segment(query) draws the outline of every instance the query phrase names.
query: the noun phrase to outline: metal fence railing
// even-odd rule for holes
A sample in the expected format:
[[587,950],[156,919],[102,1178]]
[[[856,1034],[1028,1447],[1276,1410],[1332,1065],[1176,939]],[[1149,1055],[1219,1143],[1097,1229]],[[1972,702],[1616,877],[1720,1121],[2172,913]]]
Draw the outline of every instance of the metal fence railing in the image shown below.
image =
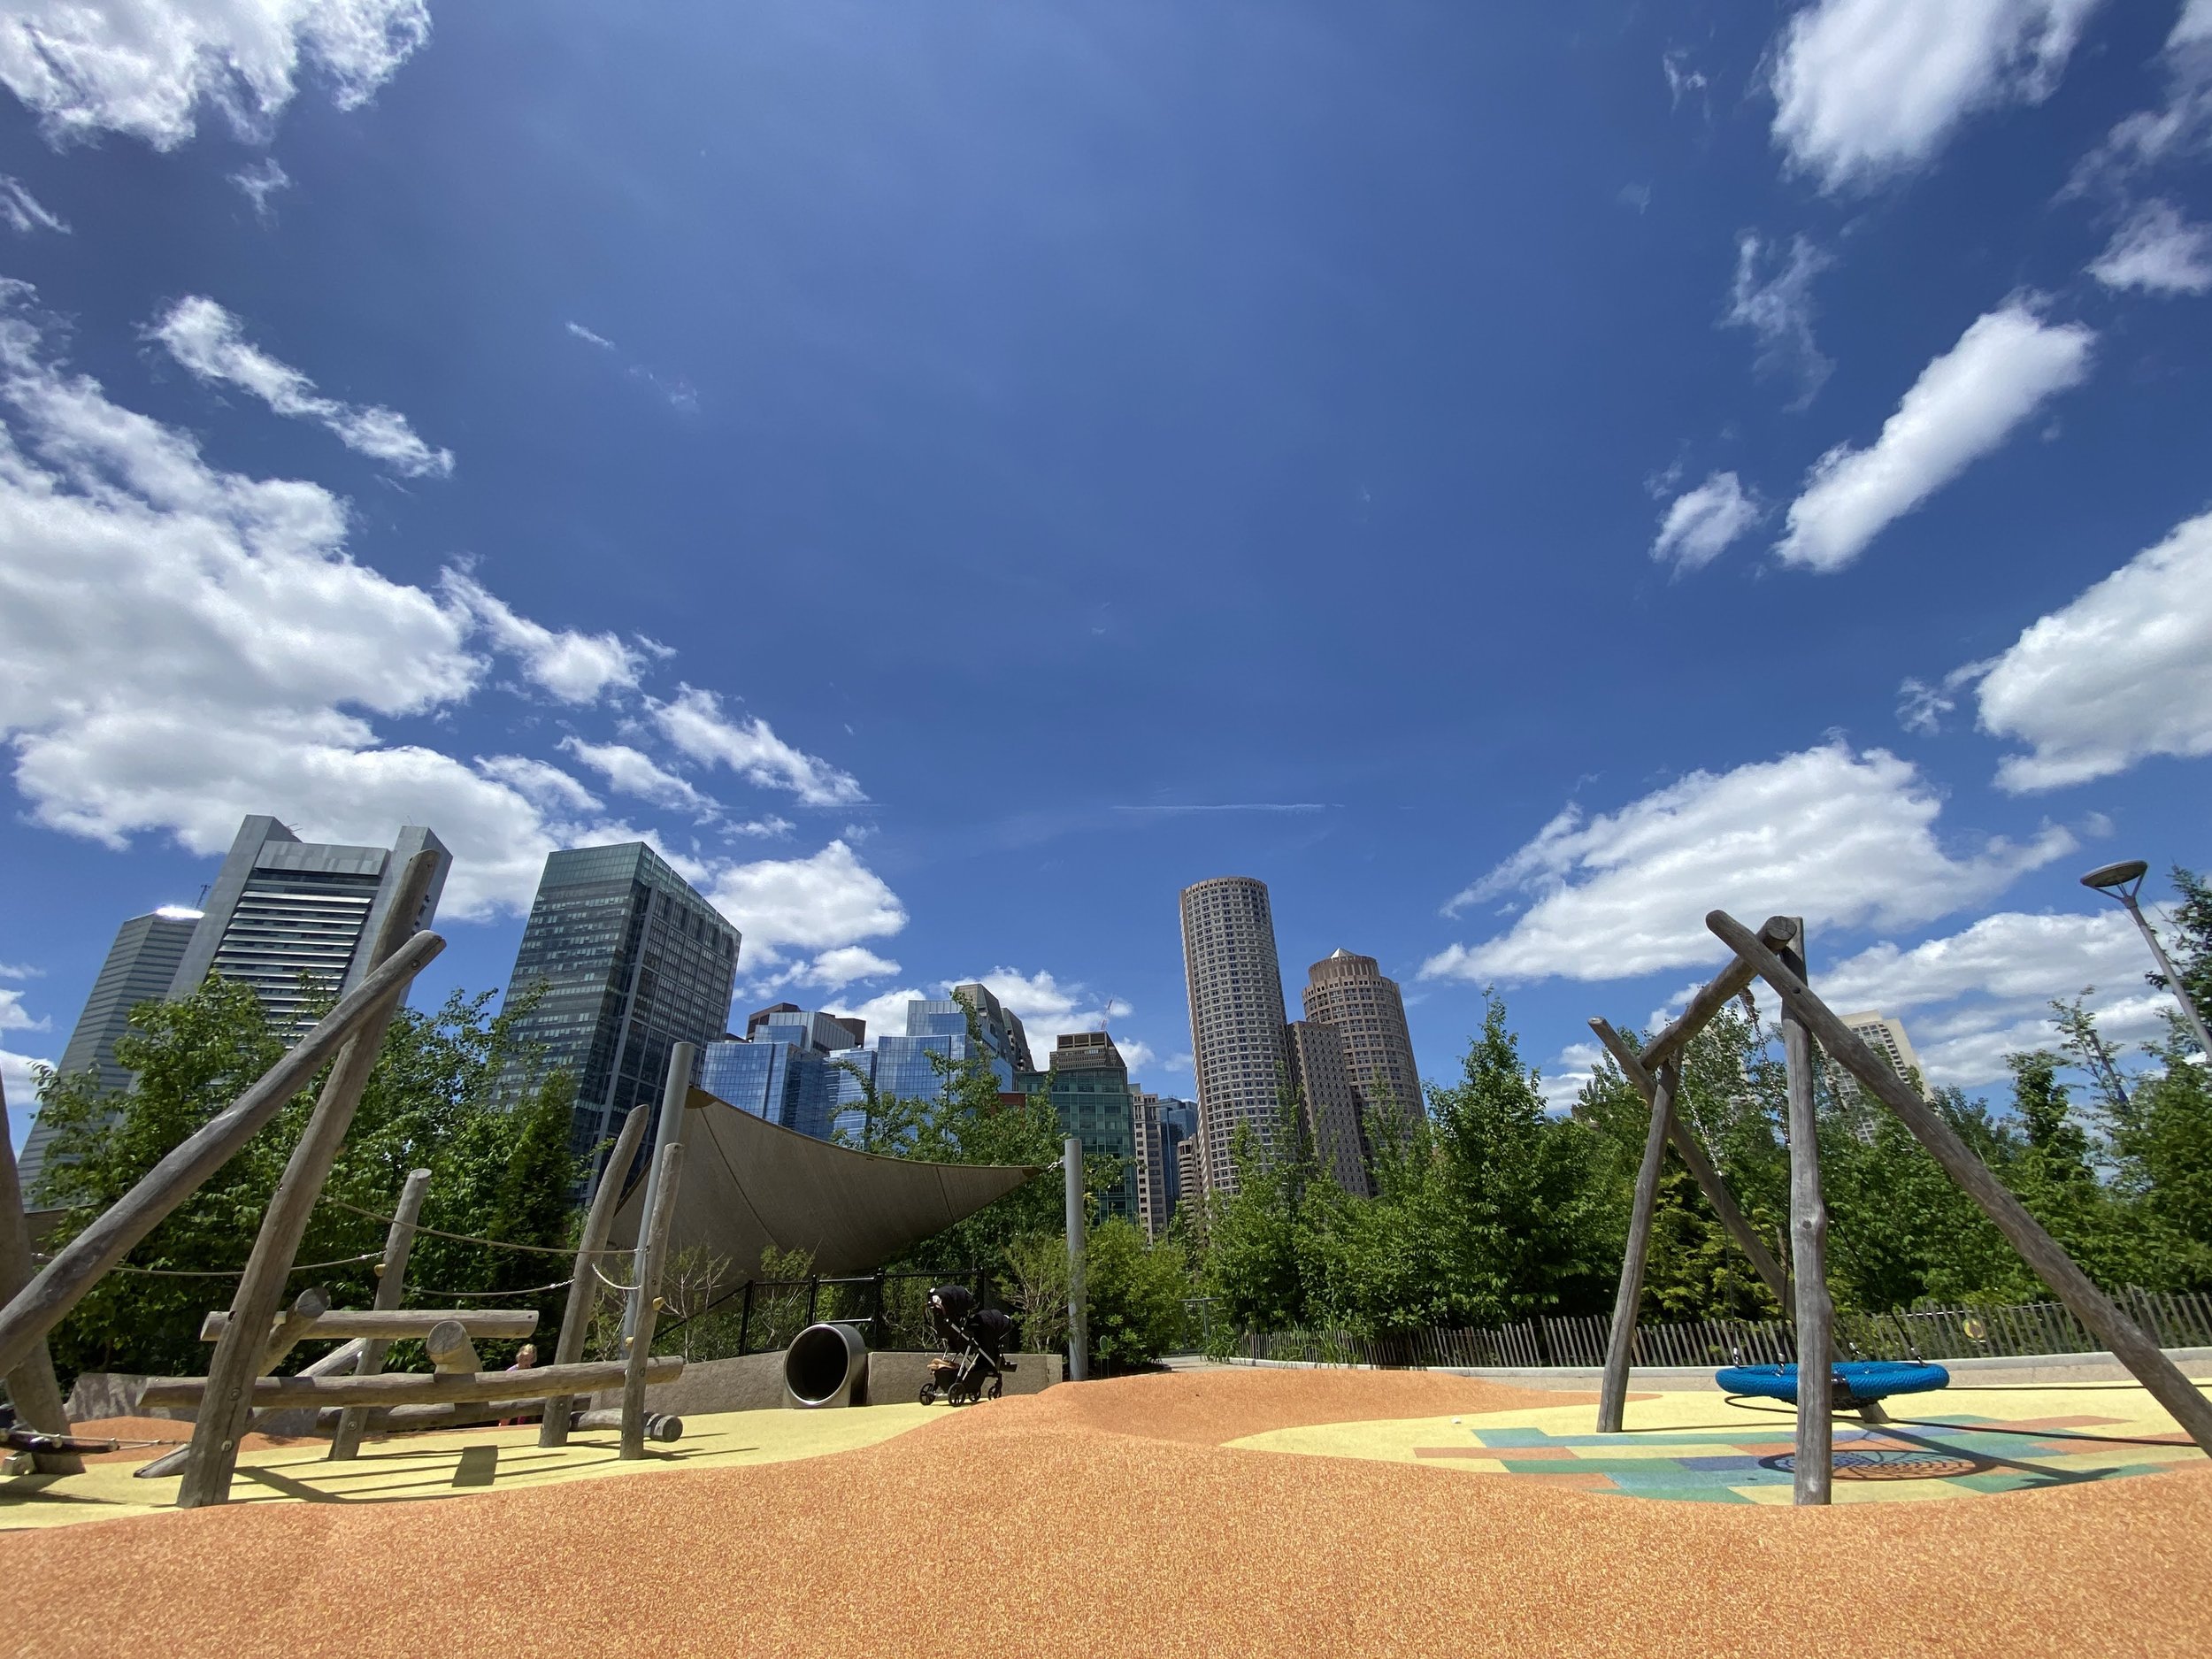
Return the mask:
[[929,1289],[947,1284],[964,1284],[987,1306],[998,1302],[991,1276],[977,1267],[950,1274],[896,1273],[777,1280],[749,1279],[734,1285],[707,1284],[671,1296],[664,1322],[655,1333],[655,1349],[699,1362],[781,1349],[810,1324],[827,1321],[863,1325],[869,1347],[875,1349],[934,1349],[940,1342],[928,1312]]
[[[1604,1362],[1609,1320],[1589,1316],[1540,1318],[1486,1329],[1443,1329],[1371,1337],[1338,1331],[1247,1333],[1238,1340],[1236,1352],[1246,1359],[1388,1368],[1533,1368],[1601,1366]],[[2059,1302],[2039,1302],[2009,1306],[1924,1308],[1877,1314],[1839,1311],[1836,1319],[1836,1345],[1847,1358],[1933,1360],[2024,1356],[2097,1351],[2101,1346]],[[1690,1367],[1795,1362],[1794,1325],[1787,1321],[1716,1319],[1639,1325],[1632,1351],[1636,1365]],[[2212,1294],[2130,1290],[2114,1296],[2123,1310],[2165,1348],[2212,1347]]]

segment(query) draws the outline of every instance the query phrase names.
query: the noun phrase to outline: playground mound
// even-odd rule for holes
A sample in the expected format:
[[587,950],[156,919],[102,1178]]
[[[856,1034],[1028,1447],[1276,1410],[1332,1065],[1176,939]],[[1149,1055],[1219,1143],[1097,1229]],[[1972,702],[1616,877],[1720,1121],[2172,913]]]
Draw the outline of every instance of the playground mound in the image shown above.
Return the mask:
[[1521,1392],[1418,1376],[1220,1371],[1076,1386],[955,1412],[864,1449],[774,1465],[689,1469],[488,1493],[451,1502],[260,1503],[0,1536],[0,1578],[10,1588],[4,1649],[49,1658],[156,1647],[168,1655],[347,1654],[452,1643],[511,1655],[864,1655],[970,1652],[1039,1655],[1105,1649],[1170,1655],[1505,1654],[1760,1655],[1822,1650],[1955,1655],[2200,1654],[2212,1616],[2200,1553],[2212,1531],[2212,1482],[2202,1465],[2164,1477],[2060,1486],[1960,1503],[1899,1502],[1802,1511],[1762,1505],[1660,1504],[1404,1463],[1276,1455],[1207,1443],[1300,1424],[1515,1408]]

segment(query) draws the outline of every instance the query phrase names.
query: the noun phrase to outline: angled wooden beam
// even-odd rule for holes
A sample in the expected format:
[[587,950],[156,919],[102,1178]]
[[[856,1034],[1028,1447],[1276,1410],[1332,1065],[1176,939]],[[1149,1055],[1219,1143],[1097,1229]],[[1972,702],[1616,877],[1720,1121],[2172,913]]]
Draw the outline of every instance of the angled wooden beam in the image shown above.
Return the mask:
[[328,1293],[320,1287],[309,1287],[297,1294],[290,1309],[277,1318],[261,1351],[260,1363],[257,1375],[273,1374],[293,1347],[311,1335],[318,1320],[330,1310]]
[[[1783,1310],[1792,1306],[1792,1294],[1786,1273],[1744,1215],[1689,1125],[1678,1111],[1670,1115],[1670,1140],[1729,1233]],[[1588,1022],[1617,1065],[1648,1102],[1656,1095],[1656,1080],[1609,1022],[1594,1018]]]
[[[360,1340],[347,1343],[305,1366],[296,1375],[303,1377],[326,1376],[351,1371],[365,1345]],[[136,1479],[157,1479],[178,1472],[189,1455],[190,1448],[187,1443],[136,1468],[133,1472]]]
[[[651,1115],[650,1107],[639,1103],[626,1115],[611,1152],[602,1168],[582,1231],[553,1358],[555,1365],[580,1362],[593,1310],[597,1304],[600,1285],[597,1274],[622,1193],[623,1184]],[[557,1398],[548,1400],[540,1431],[541,1447],[565,1445],[571,1428],[572,1402]]]
[[[428,1169],[415,1169],[404,1181],[388,1232],[383,1256],[376,1269],[377,1282],[371,1311],[388,1317],[397,1311],[404,1294],[405,1273],[419,1215],[425,1202],[432,1173]],[[368,1422],[365,1411],[357,1408],[342,1411],[334,1432],[328,1460],[342,1461],[356,1458]],[[389,1349],[388,1339],[365,1337],[355,1374],[370,1377],[380,1373]]]
[[[34,1275],[32,1244],[17,1164],[5,1126],[5,1090],[0,1087],[0,1305],[4,1305],[29,1283]],[[4,1375],[9,1400],[25,1425],[50,1436],[66,1436],[70,1431],[66,1410],[47,1344],[42,1338],[28,1348],[23,1359]],[[42,1474],[80,1473],[84,1469],[81,1455],[68,1451],[33,1452],[34,1468]]]
[[[1680,1016],[1652,1039],[1642,1052],[1643,1065],[1653,1072],[1672,1057],[1730,1001],[1741,995],[1757,974],[1740,956],[1694,994]],[[1759,937],[1771,948],[1778,948],[1793,936],[1788,918],[1777,917],[1769,918],[1761,927]]]
[[634,1459],[645,1455],[644,1396],[651,1341],[662,1301],[658,1292],[684,1161],[684,1119],[696,1051],[691,1043],[672,1044],[659,1115],[655,1160],[641,1221],[637,1257],[637,1288],[631,1294],[618,1459]]
[[[343,999],[317,1025],[232,1104],[171,1151],[126,1194],[55,1255],[34,1279],[0,1310],[0,1375],[12,1371],[99,1280],[276,1115],[372,1015],[384,1020],[416,974],[444,948],[438,934],[419,932]],[[272,1302],[263,1318],[273,1317],[276,1304]]]
[[[197,1417],[176,1505],[184,1509],[227,1502],[235,1463],[237,1442],[246,1430],[252,1408],[248,1390],[261,1371],[256,1332],[264,1330],[276,1311],[309,1220],[380,1052],[381,1040],[401,998],[395,996],[365,1014],[337,1055],[311,1114],[270,1200],[231,1306],[232,1323],[218,1343],[210,1363],[205,1406]],[[411,857],[401,873],[368,959],[373,969],[396,958],[403,945],[420,934],[417,925],[438,872],[441,852],[426,848]]]
[[1612,1433],[1622,1432],[1628,1379],[1632,1359],[1638,1310],[1663,1159],[1672,1115],[1674,1092],[1678,1084],[1678,1066],[1671,1061],[1660,1068],[1651,1101],[1651,1117],[1637,1182],[1601,1382],[1597,1432]]
[[[1832,1382],[1828,1357],[1832,1346],[1833,1308],[1825,1277],[1826,1215],[1820,1169],[1813,1071],[1816,1062],[1811,1034],[1798,1010],[1786,1000],[1782,1020],[1786,1068],[1791,1209],[1791,1248],[1797,1346],[1797,1416],[1792,1500],[1799,1506],[1829,1503],[1832,1476]],[[1792,941],[1773,954],[1801,982],[1807,973],[1802,920],[1793,918]]]
[[2212,1405],[2148,1336],[2098,1288],[2018,1200],[1972,1152],[1949,1124],[1836,1016],[1780,958],[1727,913],[1714,911],[1706,918],[1709,928],[1754,965],[1787,1005],[1793,1007],[1828,1054],[1900,1118],[1955,1181],[1968,1193],[2071,1313],[2116,1356],[2200,1448],[2212,1454]]

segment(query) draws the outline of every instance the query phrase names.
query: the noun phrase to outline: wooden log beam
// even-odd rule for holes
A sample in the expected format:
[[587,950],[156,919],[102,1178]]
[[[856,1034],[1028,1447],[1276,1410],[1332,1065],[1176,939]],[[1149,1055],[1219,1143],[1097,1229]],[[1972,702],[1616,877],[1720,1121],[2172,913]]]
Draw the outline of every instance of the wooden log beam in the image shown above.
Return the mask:
[[1599,1433],[1622,1432],[1628,1379],[1632,1363],[1639,1304],[1664,1148],[1672,1116],[1673,1096],[1678,1083],[1678,1066],[1671,1062],[1662,1066],[1656,1077],[1645,1148],[1638,1177],[1601,1381],[1597,1426]]
[[475,1374],[480,1370],[480,1362],[467,1332],[459,1320],[447,1317],[435,1324],[424,1339],[425,1348],[439,1375]]
[[309,1287],[297,1294],[290,1309],[276,1319],[261,1353],[258,1374],[273,1374],[291,1349],[311,1332],[317,1320],[330,1310],[328,1291],[319,1287]]
[[[1832,1478],[1832,1432],[1830,1355],[1832,1348],[1833,1308],[1825,1277],[1826,1212],[1820,1169],[1814,1079],[1813,1037],[1797,1010],[1786,1000],[1782,1020],[1785,1055],[1791,1208],[1791,1248],[1797,1343],[1797,1414],[1792,1501],[1798,1506],[1829,1504]],[[1773,952],[1778,961],[1802,982],[1807,975],[1802,921],[1794,918],[1791,941]]]
[[[533,1335],[541,1318],[537,1310],[334,1310],[320,1315],[300,1340],[373,1339],[380,1340],[422,1340],[442,1321],[457,1321],[472,1340],[508,1340]],[[229,1317],[219,1310],[205,1316],[200,1339],[206,1342],[217,1341]]]
[[[328,1376],[349,1371],[361,1354],[364,1344],[357,1340],[346,1343],[303,1368],[297,1375],[303,1377]],[[177,1448],[134,1469],[133,1477],[140,1479],[162,1478],[180,1471],[191,1450],[188,1444]]]
[[[376,1268],[377,1283],[371,1311],[387,1315],[397,1310],[404,1294],[405,1272],[419,1215],[432,1175],[428,1169],[415,1169],[404,1181],[388,1232],[383,1257]],[[335,1462],[356,1457],[366,1424],[365,1412],[355,1408],[341,1414],[327,1457]],[[370,1337],[364,1345],[356,1371],[361,1376],[379,1374],[388,1353],[389,1340]]]
[[[188,1509],[227,1502],[237,1445],[252,1411],[248,1390],[262,1369],[251,1334],[273,1316],[312,1212],[378,1058],[383,1036],[399,999],[394,998],[365,1014],[340,1051],[265,1210],[231,1306],[232,1319],[211,1359],[205,1406],[196,1419],[177,1506]],[[408,860],[368,958],[373,967],[390,960],[418,932],[418,921],[437,874],[441,853],[427,847]]]
[[32,1281],[0,1310],[0,1374],[11,1373],[106,1273],[258,1132],[303,1088],[367,1018],[384,1019],[416,975],[444,946],[438,935],[425,932],[417,934],[342,1000],[318,1025],[239,1098],[167,1154],[125,1195],[55,1255]]
[[[601,1286],[595,1269],[601,1263],[621,1194],[623,1181],[640,1146],[651,1110],[641,1103],[630,1110],[599,1177],[582,1231],[552,1362],[555,1365],[580,1362]],[[557,1399],[549,1401],[541,1428],[540,1446],[551,1447],[565,1443],[570,1431],[570,1402]]]
[[[1651,1040],[1642,1052],[1643,1064],[1653,1072],[1678,1052],[1728,1002],[1741,995],[1757,975],[1740,955],[1714,979],[1695,993],[1681,1015]],[[1790,919],[1775,916],[1763,924],[1758,937],[1771,949],[1778,949],[1794,936]]]
[[[0,1306],[7,1303],[30,1282],[34,1275],[33,1251],[18,1168],[5,1125],[5,1088],[0,1086]],[[24,1425],[49,1436],[67,1436],[69,1428],[65,1406],[47,1344],[42,1338],[29,1348],[23,1359],[4,1375],[9,1399]],[[32,1453],[35,1471],[43,1474],[81,1473],[84,1465],[78,1453],[58,1449]]]
[[1896,1114],[1955,1182],[1968,1193],[2077,1319],[2115,1355],[2200,1448],[2212,1454],[2212,1405],[2148,1336],[2095,1286],[2020,1202],[1973,1153],[1946,1119],[1846,1025],[1780,959],[1732,917],[1717,910],[1707,916],[1708,927],[1754,965],[1788,1006],[1793,1006],[1828,1055]]
[[[574,1395],[623,1384],[627,1368],[621,1360],[463,1375],[389,1373],[371,1377],[349,1376],[262,1378],[254,1381],[250,1401],[257,1409],[365,1405],[453,1404],[525,1397],[542,1398],[557,1392]],[[146,1408],[197,1408],[206,1390],[206,1379],[180,1378],[150,1379],[140,1403]],[[652,1357],[643,1369],[647,1386],[658,1386],[680,1376],[685,1364],[680,1356]]]
[[[1721,1176],[1678,1110],[1670,1118],[1669,1139],[1726,1229],[1783,1310],[1791,1309],[1793,1294],[1786,1272],[1737,1204]],[[1656,1081],[1637,1055],[1606,1020],[1593,1018],[1588,1023],[1624,1073],[1649,1102],[1655,1094]]]
[[691,1043],[672,1044],[659,1114],[655,1161],[640,1233],[636,1288],[632,1294],[627,1327],[619,1459],[634,1459],[644,1455],[644,1394],[647,1365],[661,1300],[658,1288],[668,1249],[668,1238],[684,1164],[684,1119],[696,1051]]

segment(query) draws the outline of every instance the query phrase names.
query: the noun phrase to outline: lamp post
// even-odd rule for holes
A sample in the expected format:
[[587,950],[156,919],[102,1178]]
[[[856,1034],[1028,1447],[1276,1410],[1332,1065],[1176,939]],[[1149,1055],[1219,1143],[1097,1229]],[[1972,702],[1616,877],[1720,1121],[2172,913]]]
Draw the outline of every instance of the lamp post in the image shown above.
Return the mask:
[[2208,1063],[2212,1061],[2212,1035],[2162,947],[2155,933],[2140,910],[2137,896],[2148,867],[2144,860],[2127,860],[2100,867],[2079,878],[2084,886],[2107,894],[2123,905],[2133,918],[2147,942],[2163,978],[2177,1000]]

